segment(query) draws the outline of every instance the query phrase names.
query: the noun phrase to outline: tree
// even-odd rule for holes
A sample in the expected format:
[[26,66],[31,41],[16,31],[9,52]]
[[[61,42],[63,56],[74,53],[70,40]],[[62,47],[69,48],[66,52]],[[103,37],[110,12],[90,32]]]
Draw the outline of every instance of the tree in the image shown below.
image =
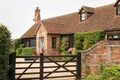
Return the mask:
[[0,80],[9,80],[7,74],[7,73],[9,69],[9,55],[11,43],[11,34],[9,30],[8,31],[7,27],[1,24],[0,27]]
[[15,52],[16,50],[16,49],[20,47],[21,41],[22,40],[18,38],[14,40],[14,46],[13,44],[14,47]]

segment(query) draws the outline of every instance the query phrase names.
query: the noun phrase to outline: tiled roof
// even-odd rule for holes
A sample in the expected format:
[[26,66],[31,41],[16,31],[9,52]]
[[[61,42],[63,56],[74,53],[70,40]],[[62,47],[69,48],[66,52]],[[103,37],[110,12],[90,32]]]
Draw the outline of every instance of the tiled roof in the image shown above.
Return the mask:
[[82,32],[86,31],[97,30],[105,30],[113,27],[117,27],[113,25],[113,19],[115,18],[115,14],[113,13],[115,13],[114,9],[114,5],[112,4],[108,5],[100,7],[99,7],[95,9],[95,13],[89,18],[85,21],[81,22],[78,23],[77,26],[74,27],[74,30],[71,31],[76,32],[82,31]]
[[21,38],[29,38],[36,37],[36,33],[37,33],[41,25],[41,23],[39,22],[37,23],[35,23],[28,31],[23,34]]
[[[79,16],[78,12],[73,13],[66,15],[61,16],[53,18],[48,18],[50,19],[43,20],[43,22],[47,22],[51,23],[62,24],[65,26],[59,28],[61,28],[62,29],[58,29],[62,31],[58,31],[58,32],[62,34],[66,34],[78,32],[82,31],[80,32],[95,30],[103,30],[115,28],[120,28],[120,16],[118,17],[116,17],[115,13],[114,4],[109,4],[111,5],[108,5],[100,7],[95,8],[85,7],[85,6],[83,7],[87,9],[85,10],[94,11],[94,14],[85,21],[80,22],[82,21],[78,20],[80,19]],[[50,27],[49,29],[49,26],[47,30],[47,27],[46,26],[47,31],[49,32]],[[57,30],[55,31],[57,34]],[[57,29],[57,25],[56,28]],[[51,31],[50,33],[52,33]]]
[[[67,14],[68,15],[58,16],[59,17],[49,18],[49,19],[46,19],[42,21],[43,22],[49,23],[49,25],[53,25],[54,24],[54,26],[57,29],[58,23],[61,29],[58,29],[62,31],[58,31],[60,34],[65,34],[70,32],[69,29],[73,28],[74,26],[76,26],[76,25],[79,22],[79,15],[78,12],[74,12],[75,13]],[[53,30],[51,30],[51,28],[47,27],[45,25],[46,29],[47,29],[48,33],[54,33],[54,32],[48,32]],[[55,24],[57,24],[56,27]],[[51,27],[53,27],[51,26]],[[43,23],[44,24],[44,23]],[[48,29],[47,28],[48,28]],[[53,28],[52,29],[53,29]],[[50,30],[49,30],[50,29]]]
[[84,6],[80,9],[79,14],[84,8],[85,12],[94,12],[95,10],[95,8]]
[[[103,7],[92,8],[84,6],[82,7],[84,8],[89,12],[94,11],[94,14],[85,21],[82,21],[81,23],[80,19],[79,12],[75,12],[70,14],[66,14],[66,15],[55,17],[46,19],[41,21],[45,28],[49,34],[68,34],[72,33],[70,34],[77,32],[82,32],[94,30],[107,30],[115,28],[120,28],[120,16],[116,16],[115,13],[115,9],[114,4],[109,4],[111,5],[101,6]],[[37,34],[36,33],[40,26],[40,24],[34,24],[22,37],[22,38],[27,37],[33,37]]]
[[43,25],[47,31],[48,35],[49,33],[52,34],[50,33],[57,34],[61,34],[62,28],[65,26],[62,24],[58,24],[46,22],[42,22],[43,24]]
[[[78,23],[79,19],[79,17],[78,12],[74,12],[76,13],[73,13],[61,16],[47,19],[43,20],[41,20],[42,23],[47,31],[47,33],[54,34],[60,34],[69,33],[69,31],[70,27],[74,26]],[[26,38],[37,37],[35,36],[37,32],[41,25],[39,21],[38,23],[33,25],[28,31],[24,33],[24,36],[23,34],[21,38]]]
[[119,30],[120,26],[120,15],[116,16],[115,18],[113,18],[111,26],[113,27],[111,28],[118,28]]

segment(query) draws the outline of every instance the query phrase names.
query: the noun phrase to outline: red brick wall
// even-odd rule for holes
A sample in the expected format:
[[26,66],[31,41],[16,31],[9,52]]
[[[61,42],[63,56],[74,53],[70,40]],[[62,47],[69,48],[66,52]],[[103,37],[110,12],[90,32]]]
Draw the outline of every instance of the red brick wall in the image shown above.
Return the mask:
[[[116,41],[111,42],[113,41],[109,42],[111,41],[102,41],[100,42],[99,42],[92,47],[87,50],[83,52],[82,53],[82,74],[86,75],[85,74],[85,67],[86,65],[89,66],[90,72],[93,73],[98,73],[100,63],[102,62],[108,65],[115,64],[116,64],[120,63],[120,44],[115,44],[119,42],[119,41],[114,42]],[[112,44],[109,44],[110,43]]]
[[[48,54],[45,55],[55,55],[59,54],[59,49],[60,39],[60,35],[51,35],[53,34],[49,35],[51,34],[47,35],[47,39],[48,43],[47,41],[48,46],[47,44],[47,50]],[[56,37],[56,48],[52,48],[52,37]]]

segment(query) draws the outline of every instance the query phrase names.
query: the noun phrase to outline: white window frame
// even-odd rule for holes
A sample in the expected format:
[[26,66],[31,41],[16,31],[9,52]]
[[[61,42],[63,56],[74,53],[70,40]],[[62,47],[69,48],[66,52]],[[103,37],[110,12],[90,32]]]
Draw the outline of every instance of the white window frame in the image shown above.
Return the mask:
[[81,21],[85,21],[86,19],[86,13],[84,12],[82,13],[81,14]]

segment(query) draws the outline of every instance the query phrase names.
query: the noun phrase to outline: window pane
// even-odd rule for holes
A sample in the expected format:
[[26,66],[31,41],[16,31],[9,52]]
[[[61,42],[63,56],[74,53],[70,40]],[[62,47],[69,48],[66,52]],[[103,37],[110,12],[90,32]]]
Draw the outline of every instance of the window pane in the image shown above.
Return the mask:
[[108,38],[108,40],[111,40],[112,38],[113,37],[109,35]]
[[113,37],[114,39],[118,39],[118,35],[114,35]]
[[120,14],[120,4],[118,7],[118,14]]
[[52,37],[52,48],[56,48],[56,37]]
[[81,13],[81,19],[83,22],[86,18],[86,14],[85,13]]
[[33,39],[31,41],[31,47],[36,47],[36,41],[37,40]]

